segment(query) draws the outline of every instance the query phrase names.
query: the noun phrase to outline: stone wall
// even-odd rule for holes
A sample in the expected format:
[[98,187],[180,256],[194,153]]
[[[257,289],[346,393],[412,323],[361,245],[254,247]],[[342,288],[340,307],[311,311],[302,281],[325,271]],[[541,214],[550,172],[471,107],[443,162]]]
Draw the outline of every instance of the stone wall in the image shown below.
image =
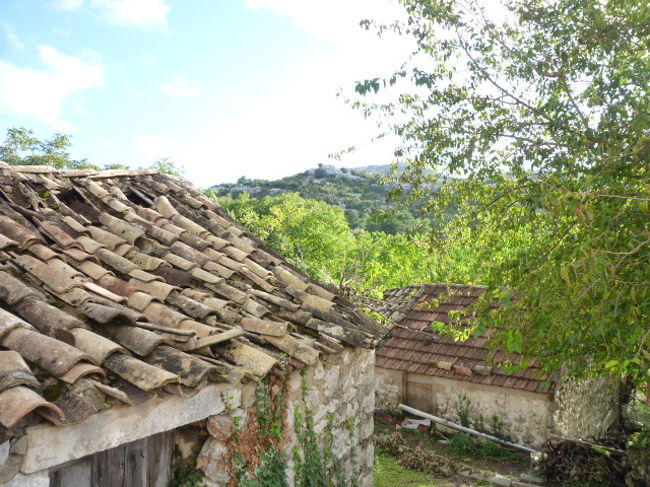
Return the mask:
[[[8,483],[0,476],[0,485],[15,487],[46,487],[50,484],[49,473],[79,459],[91,458],[93,454],[166,431],[175,431],[174,437],[182,455],[191,458],[197,454],[196,465],[204,474],[207,487],[225,487],[231,479],[232,457],[229,442],[235,423],[239,430],[249,427],[249,409],[254,403],[257,383],[252,381],[245,384],[218,384],[207,386],[190,399],[177,396],[155,399],[138,406],[114,407],[94,415],[82,423],[64,428],[49,426],[32,427],[26,434],[29,446],[18,458],[21,472],[14,477],[13,469]],[[287,387],[287,419],[282,445],[289,467],[287,474],[292,486],[294,478],[293,450],[297,443],[294,424],[296,410],[311,409],[314,419],[314,428],[323,447],[325,431],[330,422],[333,440],[332,453],[341,463],[347,479],[355,479],[360,487],[372,487],[374,454],[372,441],[374,402],[374,350],[346,348],[339,354],[323,354],[315,365],[301,371],[295,370],[285,376]],[[15,456],[9,446],[2,443],[0,447],[0,474]]]
[[375,370],[375,376],[376,384],[375,393],[377,406],[386,410],[390,410],[396,407],[402,401],[403,393],[403,377],[405,372],[397,370],[385,369],[377,367]]
[[469,400],[469,411],[471,419],[476,420],[481,416],[485,426],[488,430],[492,430],[493,416],[497,417],[499,421],[504,423],[504,428],[502,432],[527,446],[540,447],[548,437],[552,403],[549,395],[467,382],[453,380],[436,377],[431,378],[434,396],[434,401],[438,414],[453,421],[459,421],[458,409],[460,396],[466,396]]
[[552,416],[553,420],[553,432],[559,435],[574,439],[596,439],[604,436],[609,427],[616,423],[619,419],[619,381],[613,378],[606,378],[592,379],[580,381],[572,378],[563,378],[558,384],[555,391],[555,409]]
[[[469,400],[469,411],[472,421],[478,421],[480,416],[486,428],[491,429],[492,418],[495,414],[504,425],[503,433],[528,446],[539,447],[548,438],[552,407],[551,397],[548,395],[436,377],[418,374],[408,374],[405,381],[403,376],[406,372],[377,368],[375,372],[377,384],[376,388],[377,404],[381,407],[390,409],[401,402],[409,403],[407,397],[428,404],[427,411],[455,422],[459,422],[458,403],[460,396],[466,396]],[[404,383],[407,388],[417,388],[417,390],[404,390]],[[428,400],[423,402],[425,395]]]
[[[316,365],[306,368],[303,374],[298,371],[291,372],[286,379],[288,384],[287,403],[287,420],[282,443],[285,456],[289,463],[288,477],[289,485],[293,485],[295,476],[293,458],[293,451],[297,443],[295,431],[295,414],[297,409],[304,413],[306,406],[314,413],[314,428],[323,446],[325,431],[328,425],[328,415],[331,415],[331,429],[333,438],[332,455],[340,460],[347,478],[355,478],[360,487],[371,487],[373,482],[373,465],[374,455],[372,439],[374,424],[373,420],[374,404],[374,350],[346,348],[342,353],[334,355],[323,355]],[[210,437],[205,443],[197,460],[197,465],[205,474],[208,487],[224,487],[230,478],[227,441],[232,429],[233,417],[238,417],[237,421],[244,429],[250,425],[241,423],[247,420],[247,410],[254,402],[256,383],[248,383],[242,391],[241,403],[237,400],[222,414],[209,418],[207,425]]]

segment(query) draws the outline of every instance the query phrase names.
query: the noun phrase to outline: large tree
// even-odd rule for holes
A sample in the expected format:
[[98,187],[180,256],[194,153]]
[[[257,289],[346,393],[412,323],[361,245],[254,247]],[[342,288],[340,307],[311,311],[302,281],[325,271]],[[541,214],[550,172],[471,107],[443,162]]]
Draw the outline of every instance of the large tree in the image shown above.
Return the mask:
[[[477,332],[487,325],[497,328],[495,344],[537,358],[550,370],[569,364],[569,370],[579,374],[619,372],[645,384],[650,376],[650,50],[650,4],[645,0],[510,0],[501,5],[481,5],[478,0],[402,0],[408,14],[408,21],[376,28],[396,30],[414,39],[417,47],[411,58],[390,77],[364,80],[355,89],[361,95],[355,104],[369,114],[375,114],[404,141],[395,154],[408,168],[395,179],[417,196],[431,188],[429,170],[463,178],[449,183],[439,198],[432,199],[430,210],[438,211],[451,203],[459,208],[459,214],[440,236],[441,243],[454,238],[478,249],[490,270],[481,277],[503,306],[477,323]],[[381,99],[367,98],[380,91]]]
[[72,160],[68,151],[71,145],[70,136],[62,133],[55,133],[50,140],[41,140],[35,137],[33,131],[23,127],[17,128],[7,129],[6,139],[0,146],[0,160],[10,164],[27,165],[50,165],[59,169],[76,169],[87,168],[100,169],[91,164],[86,159],[80,160]]

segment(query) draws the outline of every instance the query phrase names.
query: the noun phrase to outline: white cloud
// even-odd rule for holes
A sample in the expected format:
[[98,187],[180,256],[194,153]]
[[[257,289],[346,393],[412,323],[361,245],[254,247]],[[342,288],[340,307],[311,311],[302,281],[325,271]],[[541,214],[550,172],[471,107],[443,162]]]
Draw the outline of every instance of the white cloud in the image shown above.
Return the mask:
[[328,41],[343,44],[354,40],[358,42],[367,42],[371,34],[365,33],[359,25],[360,21],[367,18],[380,22],[389,22],[399,19],[404,19],[404,8],[395,1],[385,0],[331,0],[324,2],[320,0],[243,0],[246,7],[253,10],[262,9],[267,9],[278,15],[292,18],[297,26],[314,36]]
[[167,28],[167,15],[171,7],[167,4],[166,0],[93,0],[93,6],[100,8],[106,13],[109,21],[119,25],[125,25],[139,27],[156,27]]
[[20,115],[29,115],[63,129],[69,125],[61,119],[63,105],[67,98],[75,93],[103,84],[104,70],[99,61],[97,53],[85,52],[86,60],[67,55],[50,46],[39,46],[38,50],[45,69],[24,68],[0,59],[0,110]]
[[57,8],[65,10],[76,10],[82,7],[84,3],[84,0],[56,0],[53,5]]
[[152,135],[148,134],[139,136],[136,138],[134,144],[136,149],[155,159],[166,157],[170,157],[174,154],[179,154],[180,145],[174,140],[157,135]]
[[15,48],[20,49],[25,48],[18,36],[14,31],[11,25],[5,20],[0,20],[0,33],[5,39],[7,43],[11,46]]
[[[209,186],[218,182],[233,181],[242,176],[273,179],[303,171],[320,163],[334,164],[347,167],[392,162],[395,140],[390,138],[374,143],[368,143],[379,132],[372,120],[366,120],[336,97],[337,85],[343,82],[331,67],[336,64],[347,73],[350,67],[340,65],[341,59],[333,55],[331,59],[320,57],[287,76],[292,80],[270,97],[266,96],[233,99],[231,105],[220,107],[214,119],[199,126],[192,135],[163,134],[144,134],[134,141],[136,158],[130,161],[136,165],[141,161],[152,161],[162,157],[169,157],[186,168],[186,176],[200,186]],[[343,157],[341,163],[328,159],[328,155],[354,145],[358,147],[358,151]]]
[[[371,143],[379,131],[374,121],[367,119],[335,97],[341,86],[348,93],[353,90],[354,81],[389,74],[407,58],[413,47],[412,41],[396,36],[388,35],[380,39],[372,32],[366,32],[359,27],[359,20],[369,16],[383,20],[398,18],[400,14],[388,0],[331,0],[327,2],[311,0],[243,0],[250,9],[265,8],[279,15],[292,18],[299,27],[331,47],[320,51],[309,60],[279,73],[272,73],[269,82],[273,90],[234,96],[228,105],[215,110],[212,120],[205,120],[190,136],[176,133],[143,135],[134,141],[136,158],[131,162],[150,161],[167,156],[185,167],[187,177],[199,185],[206,186],[225,181],[233,181],[242,176],[273,179],[303,171],[320,163],[349,167],[392,162],[396,138],[391,136]],[[356,145],[356,152],[344,156],[341,162],[330,160],[328,155]]]
[[192,86],[186,81],[182,75],[178,74],[174,76],[174,80],[170,83],[162,83],[161,88],[166,92],[172,95],[177,96],[195,96],[200,95],[204,92],[202,90],[196,87]]
[[[154,27],[167,28],[167,15],[171,7],[167,4],[167,0],[89,0],[91,6],[100,10],[106,17],[108,21],[118,25],[122,25],[140,27]],[[55,0],[54,7],[66,10],[78,10],[86,4],[85,0]]]

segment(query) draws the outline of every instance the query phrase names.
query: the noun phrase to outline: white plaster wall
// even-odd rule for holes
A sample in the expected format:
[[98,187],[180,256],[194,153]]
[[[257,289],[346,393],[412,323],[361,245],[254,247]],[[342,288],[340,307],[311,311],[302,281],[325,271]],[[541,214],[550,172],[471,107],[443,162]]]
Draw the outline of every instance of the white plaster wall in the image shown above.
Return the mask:
[[434,397],[434,406],[438,415],[454,421],[458,421],[457,406],[459,395],[466,395],[470,400],[470,416],[476,420],[481,414],[486,427],[490,427],[492,415],[497,415],[507,426],[505,432],[514,439],[528,446],[539,447],[548,439],[552,404],[550,396],[546,394],[539,394],[513,389],[453,380],[437,377],[429,377]]
[[[489,428],[491,417],[495,414],[507,424],[506,433],[516,440],[533,447],[540,447],[548,437],[552,420],[551,416],[553,409],[550,395],[529,392],[419,374],[407,374],[409,387],[415,387],[414,383],[421,383],[425,389],[431,389],[433,409],[432,413],[453,421],[458,421],[457,402],[460,395],[466,395],[471,401],[471,414],[475,420],[482,414],[484,423]],[[380,368],[375,370],[377,403],[384,407],[393,407],[406,400],[403,385],[405,372]]]

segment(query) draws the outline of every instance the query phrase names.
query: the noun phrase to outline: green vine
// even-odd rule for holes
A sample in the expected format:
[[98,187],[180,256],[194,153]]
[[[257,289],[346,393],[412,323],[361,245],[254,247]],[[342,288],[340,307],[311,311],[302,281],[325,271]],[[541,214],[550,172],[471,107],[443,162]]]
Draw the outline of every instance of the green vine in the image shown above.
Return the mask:
[[[286,384],[278,377],[272,376],[260,383],[255,392],[255,400],[250,412],[248,427],[242,430],[240,417],[233,417],[233,427],[229,445],[233,451],[232,462],[237,475],[229,485],[241,487],[288,487],[287,469],[288,465],[286,457],[282,450],[286,421]],[[316,433],[314,415],[312,409],[295,407],[295,431],[297,442],[293,449],[293,458],[295,465],[295,477],[294,486],[299,487],[358,487],[356,478],[347,481],[341,459],[334,455],[334,414],[328,413],[322,446]],[[351,453],[352,477],[358,477],[356,453],[353,448]],[[301,382],[302,397],[305,404],[308,391],[304,369]],[[354,427],[354,420],[349,420],[345,426],[352,438]]]
[[233,418],[233,432],[230,443],[235,446],[235,452],[233,456],[233,462],[238,474],[238,487],[289,487],[287,476],[287,461],[281,447],[283,437],[286,414],[286,386],[278,377],[272,376],[259,384],[255,392],[255,400],[251,413],[251,423],[245,432],[240,431],[241,418],[237,417]]
[[174,445],[172,469],[172,478],[170,483],[170,487],[205,487],[205,485],[202,472],[196,468],[196,461],[192,458],[184,458],[178,445]]
[[[357,479],[347,480],[340,458],[335,456],[333,450],[334,437],[333,432],[334,414],[328,413],[323,440],[325,446],[321,449],[314,427],[314,412],[305,406],[304,414],[298,407],[295,412],[295,428],[297,443],[293,451],[293,456],[295,464],[295,487],[357,487]],[[301,371],[301,386],[304,402],[308,391],[304,371]],[[353,477],[357,476],[356,459],[354,448],[351,452],[351,460],[353,468]],[[347,421],[346,426],[352,436],[354,421]]]

